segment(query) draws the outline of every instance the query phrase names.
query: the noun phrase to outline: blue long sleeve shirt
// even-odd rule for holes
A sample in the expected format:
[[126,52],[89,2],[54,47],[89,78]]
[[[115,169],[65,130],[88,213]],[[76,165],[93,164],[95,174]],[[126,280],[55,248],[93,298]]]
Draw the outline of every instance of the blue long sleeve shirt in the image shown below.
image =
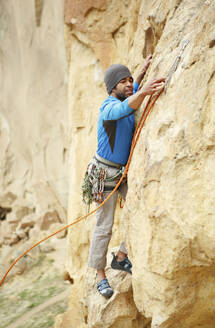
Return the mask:
[[[133,110],[128,104],[128,99],[121,101],[115,97],[109,96],[103,103],[101,107],[98,122],[98,143],[97,154],[103,158],[104,158],[115,163],[125,165],[127,162],[129,156],[131,145],[134,129],[134,117]],[[135,81],[133,87],[133,94],[137,91],[139,86]]]

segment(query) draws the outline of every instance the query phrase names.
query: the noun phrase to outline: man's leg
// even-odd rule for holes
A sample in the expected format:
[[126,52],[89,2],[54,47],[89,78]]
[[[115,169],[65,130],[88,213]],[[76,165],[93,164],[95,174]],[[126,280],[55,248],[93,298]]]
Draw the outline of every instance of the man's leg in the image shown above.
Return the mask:
[[[101,295],[107,298],[112,297],[113,291],[110,286],[105,274],[106,258],[108,246],[111,236],[115,210],[118,193],[119,192],[115,192],[110,198],[101,208],[97,210],[96,215],[97,221],[94,230],[91,243],[88,264],[91,267],[97,269],[97,289]],[[105,199],[109,194],[109,192],[105,194]]]
[[[120,247],[116,255],[117,255],[117,259],[118,261],[122,261],[125,257],[127,257],[128,252],[123,241],[120,245]],[[127,182],[122,184],[121,184],[119,188],[119,191],[121,195],[125,202],[128,188]]]
[[[124,242],[122,242],[118,251],[116,255],[112,254],[114,255],[113,258],[111,265],[112,268],[115,269],[125,271],[129,273],[132,273],[131,268],[132,270],[132,265],[127,256],[128,253],[126,248]],[[128,189],[127,184],[128,183],[124,183],[120,185],[119,190],[120,193],[124,200],[126,199],[127,189]]]
[[[114,215],[118,193],[119,192],[115,192],[110,198],[96,213],[96,223],[92,237],[89,256],[88,265],[93,268],[97,269],[97,273],[98,279],[102,280],[102,279],[106,278],[104,269],[106,265],[106,256],[109,242],[111,237],[114,218]],[[109,192],[105,194],[105,199],[109,194]]]

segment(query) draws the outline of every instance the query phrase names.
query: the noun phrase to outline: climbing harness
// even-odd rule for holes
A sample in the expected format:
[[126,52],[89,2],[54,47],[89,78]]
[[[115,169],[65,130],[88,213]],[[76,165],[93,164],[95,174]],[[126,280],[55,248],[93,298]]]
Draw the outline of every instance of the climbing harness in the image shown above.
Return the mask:
[[87,213],[89,213],[91,203],[93,202],[92,186],[89,175],[88,170],[85,173],[84,179],[82,183],[81,190],[82,188],[82,201],[86,204],[87,208]]
[[[83,216],[76,219],[76,220],[53,233],[47,236],[33,245],[29,248],[22,254],[12,263],[0,282],[0,286],[2,285],[9,272],[10,272],[17,262],[29,252],[43,242],[57,234],[67,229],[88,217],[94,213],[104,205],[115,192],[119,187],[123,180],[127,175],[133,154],[136,145],[145,122],[155,103],[164,90],[164,88],[162,88],[157,94],[153,96],[151,95],[148,100],[146,104],[133,136],[131,148],[128,160],[123,173],[120,178],[115,187],[112,191],[98,207],[93,210],[89,213]],[[173,73],[176,69],[181,56],[180,52],[176,59],[177,59],[177,63],[176,64],[176,60],[171,68]],[[169,80],[171,77],[172,72],[169,72]],[[181,49],[182,52],[185,47],[186,47],[186,44],[183,49]],[[174,65],[174,69],[173,71],[173,67]]]
[[99,165],[95,162],[89,164],[86,172],[82,186],[82,198],[84,203],[89,206],[94,201],[99,204],[102,203],[103,199],[104,185],[106,180],[107,172],[108,171],[103,168],[99,167]]
[[[122,175],[124,171],[124,167],[119,167],[119,168],[115,175],[110,177],[107,176],[107,169],[104,168],[100,166],[101,161],[100,163],[96,158],[93,158],[92,162],[88,165],[84,178],[81,188],[82,190],[82,199],[84,203],[88,206],[88,210],[89,210],[90,206],[93,201],[99,204],[103,203],[104,197],[104,192],[109,191],[114,189],[115,185],[113,186],[108,186],[104,184],[107,183],[116,181],[120,181],[119,180]],[[108,164],[101,164],[108,166]]]

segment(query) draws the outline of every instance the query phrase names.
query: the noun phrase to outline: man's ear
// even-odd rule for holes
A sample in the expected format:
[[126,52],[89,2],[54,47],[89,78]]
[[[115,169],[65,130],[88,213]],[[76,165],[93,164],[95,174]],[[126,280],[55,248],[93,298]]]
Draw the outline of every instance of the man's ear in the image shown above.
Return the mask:
[[116,89],[116,85],[112,90],[110,94],[110,95],[115,94]]

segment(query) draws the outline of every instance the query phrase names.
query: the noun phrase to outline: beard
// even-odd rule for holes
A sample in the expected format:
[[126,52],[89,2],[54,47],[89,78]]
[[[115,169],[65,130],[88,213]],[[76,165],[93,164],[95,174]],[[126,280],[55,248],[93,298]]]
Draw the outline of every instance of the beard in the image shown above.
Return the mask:
[[120,101],[124,101],[127,97],[128,99],[128,95],[127,95],[123,92],[118,91],[115,93],[118,100],[119,99]]

